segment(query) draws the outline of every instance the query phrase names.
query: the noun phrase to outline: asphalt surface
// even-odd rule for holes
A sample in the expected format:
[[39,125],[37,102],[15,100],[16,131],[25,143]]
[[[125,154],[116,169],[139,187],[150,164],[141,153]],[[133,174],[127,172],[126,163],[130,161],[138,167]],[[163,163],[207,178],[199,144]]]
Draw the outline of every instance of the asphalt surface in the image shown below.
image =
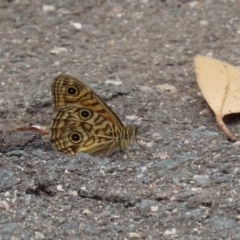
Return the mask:
[[[197,54],[211,56],[228,62],[236,66],[240,66],[240,6],[239,1],[218,0],[186,1],[180,0],[82,1],[63,1],[1,0],[0,5],[0,70],[1,74],[0,87],[0,240],[19,239],[150,239],[240,239],[240,183],[239,143],[229,142],[217,126],[213,114],[202,97],[196,82],[193,63],[193,57]],[[42,127],[50,127],[53,111],[50,88],[53,77],[63,73],[75,76],[93,88],[114,110],[124,123],[130,124],[135,119],[138,126],[138,142],[126,150],[105,158],[91,157],[86,154],[80,154],[70,157],[53,150],[47,136],[43,137],[36,133],[15,131],[16,128],[38,124]],[[233,133],[240,136],[240,122],[238,117],[226,118],[227,125]]]

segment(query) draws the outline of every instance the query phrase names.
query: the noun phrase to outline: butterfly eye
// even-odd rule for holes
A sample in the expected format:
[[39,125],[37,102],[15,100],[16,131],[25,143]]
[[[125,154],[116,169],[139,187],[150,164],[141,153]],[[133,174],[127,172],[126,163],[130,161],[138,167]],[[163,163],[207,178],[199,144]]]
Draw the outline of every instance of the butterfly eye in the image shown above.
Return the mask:
[[69,134],[69,138],[71,142],[75,144],[81,142],[82,140],[82,134],[78,132],[73,132]]
[[79,91],[77,87],[72,85],[68,87],[67,86],[66,93],[69,95],[75,96],[79,94]]
[[79,112],[79,117],[83,120],[87,120],[91,118],[93,114],[92,115],[92,111],[85,109],[81,109]]

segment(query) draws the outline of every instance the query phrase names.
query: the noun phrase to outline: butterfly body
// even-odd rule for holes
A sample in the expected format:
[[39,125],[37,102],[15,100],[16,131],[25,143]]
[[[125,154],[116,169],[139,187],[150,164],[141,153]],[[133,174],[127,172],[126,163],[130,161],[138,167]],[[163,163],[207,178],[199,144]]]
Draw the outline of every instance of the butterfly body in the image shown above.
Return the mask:
[[134,142],[136,134],[136,126],[125,126],[112,110],[96,93],[84,84],[71,76],[65,75],[60,75],[54,79],[52,86],[53,103],[54,103],[56,113],[51,128],[51,141],[56,149],[72,156],[78,152],[84,152],[93,156],[98,155],[107,155],[115,151],[126,148]]

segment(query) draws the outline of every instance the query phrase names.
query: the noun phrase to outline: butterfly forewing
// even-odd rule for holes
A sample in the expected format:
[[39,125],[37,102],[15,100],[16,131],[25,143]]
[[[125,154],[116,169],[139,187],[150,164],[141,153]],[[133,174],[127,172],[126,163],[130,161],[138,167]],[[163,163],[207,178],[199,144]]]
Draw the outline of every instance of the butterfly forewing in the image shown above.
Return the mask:
[[[60,75],[54,79],[52,86],[52,94],[55,110],[58,110],[65,106],[71,106],[75,105],[79,107],[86,107],[91,110],[96,111],[101,115],[113,122],[120,127],[124,127],[121,121],[118,117],[112,110],[94,91],[78,80],[68,75]],[[76,90],[75,94],[70,94],[72,91]]]

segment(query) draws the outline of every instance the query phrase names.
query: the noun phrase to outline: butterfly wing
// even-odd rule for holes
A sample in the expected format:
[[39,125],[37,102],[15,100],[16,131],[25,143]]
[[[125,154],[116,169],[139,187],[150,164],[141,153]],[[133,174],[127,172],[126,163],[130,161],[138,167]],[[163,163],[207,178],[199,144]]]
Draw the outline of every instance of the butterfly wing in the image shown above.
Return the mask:
[[54,79],[52,86],[52,94],[55,111],[60,109],[66,106],[74,106],[86,108],[92,111],[96,112],[106,120],[115,124],[120,129],[124,127],[123,123],[121,121],[112,110],[95,92],[80,81],[71,76],[67,75],[60,75]]
[[60,75],[54,79],[52,86],[52,95],[56,114],[51,127],[51,140],[56,149],[65,153],[72,155],[76,154],[78,152],[85,152],[91,155],[107,155],[117,150],[122,149],[130,145],[135,138],[136,127],[132,126],[125,126],[112,110],[97,94],[83,83],[72,77],[67,75]]
[[112,122],[100,115],[97,112],[85,107],[67,106],[60,109],[57,113],[53,121],[51,129],[51,140],[53,144],[56,149],[70,155],[74,155],[78,152],[85,152],[93,156],[98,155],[106,155],[110,153],[119,149],[120,145],[118,141],[116,141],[117,137],[117,131],[116,127]]

